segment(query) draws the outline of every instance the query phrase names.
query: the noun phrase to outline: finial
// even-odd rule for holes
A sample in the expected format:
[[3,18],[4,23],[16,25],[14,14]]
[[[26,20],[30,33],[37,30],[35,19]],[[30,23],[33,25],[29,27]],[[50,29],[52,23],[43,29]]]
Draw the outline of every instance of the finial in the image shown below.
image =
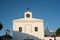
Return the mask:
[[27,11],[29,11],[29,8],[27,8]]

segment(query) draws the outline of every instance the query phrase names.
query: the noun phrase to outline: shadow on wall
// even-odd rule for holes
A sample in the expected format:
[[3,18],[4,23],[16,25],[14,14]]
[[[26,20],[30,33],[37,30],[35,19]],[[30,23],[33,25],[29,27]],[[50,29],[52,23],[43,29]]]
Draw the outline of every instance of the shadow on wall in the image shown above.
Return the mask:
[[[39,38],[32,35],[20,32],[14,31],[13,36],[13,40],[29,40],[27,39],[32,40],[42,40],[40,39]],[[36,35],[37,35],[37,34],[36,33]]]

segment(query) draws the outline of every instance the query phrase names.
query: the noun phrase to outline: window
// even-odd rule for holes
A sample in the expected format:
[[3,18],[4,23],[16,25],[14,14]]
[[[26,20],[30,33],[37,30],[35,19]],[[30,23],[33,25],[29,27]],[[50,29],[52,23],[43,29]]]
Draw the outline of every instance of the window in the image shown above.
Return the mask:
[[27,14],[26,17],[29,18],[30,18],[30,14]]
[[35,27],[35,31],[37,32],[38,31],[38,27]]
[[22,32],[22,27],[19,27],[19,31]]

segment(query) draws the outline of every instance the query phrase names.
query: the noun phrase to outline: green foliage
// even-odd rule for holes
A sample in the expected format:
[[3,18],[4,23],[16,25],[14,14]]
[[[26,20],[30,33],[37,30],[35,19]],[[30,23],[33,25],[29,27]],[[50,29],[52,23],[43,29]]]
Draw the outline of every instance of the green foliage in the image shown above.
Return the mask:
[[59,27],[56,31],[56,35],[59,36],[60,34],[60,29]]
[[3,26],[0,22],[0,31],[3,27]]

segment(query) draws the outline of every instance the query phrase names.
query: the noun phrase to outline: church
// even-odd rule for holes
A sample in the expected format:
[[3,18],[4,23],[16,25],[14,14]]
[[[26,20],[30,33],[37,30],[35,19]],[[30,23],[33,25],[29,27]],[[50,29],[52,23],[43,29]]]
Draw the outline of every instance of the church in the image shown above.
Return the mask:
[[[42,19],[33,18],[32,16],[32,12],[28,11],[27,11],[25,12],[24,13],[24,18],[16,19],[12,21],[13,23],[13,40],[54,40],[54,37],[45,37],[44,34],[44,20]],[[59,39],[58,38],[58,40],[59,40]]]

